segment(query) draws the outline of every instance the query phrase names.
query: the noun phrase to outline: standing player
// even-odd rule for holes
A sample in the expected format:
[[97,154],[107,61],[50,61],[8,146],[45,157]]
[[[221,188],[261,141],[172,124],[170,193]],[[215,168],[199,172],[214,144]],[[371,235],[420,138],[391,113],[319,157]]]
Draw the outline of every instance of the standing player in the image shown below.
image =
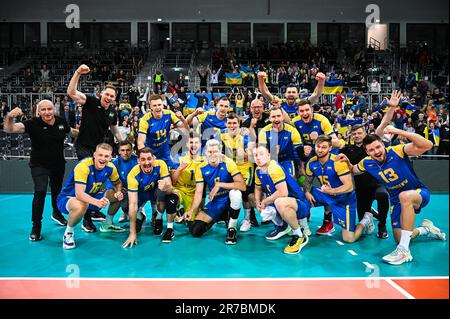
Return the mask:
[[[277,229],[281,228],[284,220],[289,226],[282,232],[277,232],[275,236],[267,238],[276,239],[287,233],[292,229],[293,236],[289,243],[283,251],[287,254],[297,254],[308,242],[308,235],[310,231],[308,226],[306,217],[309,210],[310,206],[302,190],[293,177],[285,173],[284,169],[275,161],[271,160],[269,150],[264,146],[259,146],[256,150],[255,157],[255,161],[257,165],[255,177],[255,198],[258,210],[263,211],[266,207],[271,206],[275,208],[277,214],[281,216],[281,221],[275,217],[273,221],[279,224]],[[263,192],[265,196],[263,199]],[[301,227],[303,228],[303,233]]]
[[184,219],[189,220],[194,212],[199,206],[202,200],[205,183],[210,190],[209,201],[206,205],[203,210],[198,213],[194,221],[190,223],[189,228],[191,234],[195,237],[200,237],[214,224],[221,215],[229,212],[230,217],[225,244],[237,244],[237,226],[238,218],[242,202],[242,194],[246,189],[245,182],[236,165],[231,159],[225,157],[221,154],[220,143],[216,140],[209,140],[206,144],[206,155],[207,161],[199,166],[195,173],[197,183],[194,197],[194,201],[190,210],[185,213]]
[[[105,232],[122,232],[125,230],[113,224],[113,217],[118,208],[123,197],[121,190],[122,185],[116,167],[110,162],[112,155],[112,147],[108,144],[102,143],[97,146],[93,156],[86,158],[78,163],[73,170],[67,180],[57,200],[58,207],[61,212],[69,215],[67,227],[63,239],[63,249],[71,249],[75,248],[74,233],[74,228],[80,221],[90,205],[102,208],[110,205],[106,219],[101,226],[100,231]],[[106,191],[106,185],[108,180],[114,184],[114,190],[110,190]]]
[[196,133],[201,134],[202,142],[202,146],[204,146],[206,142],[212,138],[216,138],[218,134],[221,130],[226,128],[226,117],[229,111],[230,107],[230,100],[226,97],[221,97],[217,104],[217,111],[213,111],[205,112],[198,116],[193,119],[193,126]]
[[[205,162],[205,158],[200,155],[201,141],[199,136],[191,132],[189,136],[188,143],[189,148],[187,154],[179,157],[171,173],[172,184],[174,185],[174,192],[178,197],[179,206],[184,206],[182,208],[185,212],[191,210],[196,188],[195,171],[201,164]],[[190,219],[194,221],[199,209],[195,209]]]
[[298,162],[294,164],[296,153],[301,160],[307,159],[305,158],[301,138],[297,130],[292,126],[283,122],[283,117],[281,107],[273,107],[270,111],[269,118],[272,124],[270,124],[263,128],[259,133],[258,143],[264,145],[269,149],[273,159],[276,159],[286,172],[291,176],[295,176],[296,172],[295,165],[298,169],[299,165]]
[[[323,115],[313,112],[312,106],[308,103],[300,102],[298,108],[298,115],[292,121],[293,125],[296,127],[302,138],[304,145],[304,150],[305,154],[310,160],[315,154],[315,143],[317,138],[321,135],[329,135],[332,139],[332,145],[335,149],[339,149],[345,147],[337,137],[328,119]],[[326,235],[332,232],[334,228],[331,211],[326,207],[325,209],[323,223],[321,227],[315,233],[319,235]]]
[[[374,134],[367,135],[362,141],[368,156],[356,165],[351,165],[348,159],[343,154],[338,157],[347,162],[355,175],[366,171],[387,187],[390,196],[391,212],[391,221],[394,232],[394,237],[398,245],[393,252],[383,257],[383,261],[393,265],[399,265],[406,262],[410,262],[413,258],[409,248],[410,240],[418,236],[425,235],[442,240],[446,238],[445,234],[428,219],[424,219],[418,228],[414,229],[415,218],[417,213],[429,203],[430,197],[429,191],[416,175],[407,156],[418,156],[430,150],[433,146],[432,142],[417,134],[404,131],[388,125],[384,130],[384,134],[399,135],[412,142],[386,148],[379,136]],[[392,96],[389,104],[398,104],[398,97]]]
[[[285,93],[285,98],[281,100],[281,106],[284,112],[286,112],[288,118],[292,119],[297,116],[298,106],[300,102],[314,104],[318,102],[319,98],[323,91],[324,87],[325,79],[325,74],[318,72],[317,77],[318,83],[312,95],[302,101],[299,97],[299,92],[297,86],[288,86]],[[265,72],[258,72],[258,83],[259,89],[264,97],[271,103],[275,99],[273,95],[269,91],[265,82],[267,76]]]
[[[306,181],[304,186],[306,196],[311,204],[315,206],[329,206],[332,211],[334,222],[339,224],[342,228],[342,236],[343,240],[350,243],[358,240],[364,229],[369,235],[373,230],[374,226],[371,212],[366,212],[363,218],[359,224],[355,225],[356,215],[356,196],[353,185],[352,176],[348,167],[343,163],[336,160],[336,156],[330,153],[332,146],[332,138],[323,134],[316,139],[315,150],[316,154],[306,165]],[[321,184],[321,188],[312,188],[312,182],[316,176]]]
[[172,241],[175,235],[173,229],[173,223],[176,211],[177,203],[177,196],[172,193],[172,185],[167,166],[164,161],[156,159],[149,147],[144,147],[138,151],[138,164],[130,172],[127,177],[129,206],[130,228],[129,236],[122,246],[123,248],[137,244],[137,235],[140,231],[145,217],[141,213],[142,209],[148,201],[157,202],[157,215],[154,230],[154,234],[158,236],[162,234],[163,225],[162,214],[166,208],[167,216],[167,229],[162,238],[162,242],[169,243]]
[[243,177],[246,185],[246,190],[243,194],[244,218],[239,231],[245,232],[250,230],[251,226],[250,217],[251,207],[256,205],[251,205],[251,202],[255,202],[249,197],[253,182],[254,170],[254,165],[251,161],[253,160],[250,150],[252,149],[252,143],[249,134],[244,135],[243,132],[247,129],[241,130],[239,117],[234,113],[230,113],[227,118],[227,129],[223,130],[220,135],[225,156],[232,159],[236,163],[238,170]]
[[187,130],[189,128],[183,117],[178,118],[172,111],[164,109],[163,98],[159,95],[150,95],[148,102],[149,102],[151,112],[144,115],[140,120],[139,124],[138,149],[142,149],[144,147],[149,147],[157,159],[165,161],[169,168],[174,165],[170,152],[170,129],[172,124],[178,128],[183,128]]

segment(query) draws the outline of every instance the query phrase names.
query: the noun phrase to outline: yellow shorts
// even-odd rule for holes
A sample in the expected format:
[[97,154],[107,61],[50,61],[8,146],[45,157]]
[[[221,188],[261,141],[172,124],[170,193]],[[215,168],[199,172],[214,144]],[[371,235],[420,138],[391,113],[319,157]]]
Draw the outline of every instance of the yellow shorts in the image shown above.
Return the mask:
[[245,164],[247,165],[239,166],[239,165],[237,166],[239,171],[242,175],[244,179],[245,184],[249,187],[252,183],[254,178],[254,167],[253,165]]
[[[190,210],[192,207],[193,202],[194,198],[194,192],[187,192],[183,189],[179,188],[174,188],[174,189],[173,193],[177,195],[179,199],[179,206],[183,206],[185,212]],[[196,209],[193,214],[191,220],[194,220],[199,211],[200,210]]]

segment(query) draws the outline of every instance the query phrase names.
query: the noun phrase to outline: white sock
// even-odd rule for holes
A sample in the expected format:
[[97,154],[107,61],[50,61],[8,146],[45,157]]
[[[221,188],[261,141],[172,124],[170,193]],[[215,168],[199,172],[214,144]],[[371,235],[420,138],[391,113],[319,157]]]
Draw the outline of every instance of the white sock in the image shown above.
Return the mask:
[[104,225],[112,225],[113,223],[113,217],[115,216],[111,215],[106,215],[105,222],[104,220]]
[[167,224],[167,229],[173,229],[173,222],[170,223],[169,221]]
[[309,228],[308,221],[307,223],[307,218],[305,218],[298,220],[298,221],[301,228],[305,229]]
[[237,228],[237,224],[238,220],[236,219],[229,218],[231,219],[229,219],[228,228]]
[[419,231],[419,235],[422,236],[428,235],[429,231],[428,228],[424,227],[418,227],[417,230]]
[[74,233],[74,228],[69,226],[68,224],[65,231],[65,234],[70,233],[74,234],[72,233]]
[[249,222],[250,218],[250,213],[251,209],[245,209],[244,207],[244,220],[248,220]]
[[300,237],[303,237],[303,234],[300,227],[296,229],[293,229],[293,235],[296,235]]
[[402,246],[404,249],[409,250],[409,244],[411,239],[412,231],[404,230],[402,228],[401,233],[401,237],[400,241],[399,246]]

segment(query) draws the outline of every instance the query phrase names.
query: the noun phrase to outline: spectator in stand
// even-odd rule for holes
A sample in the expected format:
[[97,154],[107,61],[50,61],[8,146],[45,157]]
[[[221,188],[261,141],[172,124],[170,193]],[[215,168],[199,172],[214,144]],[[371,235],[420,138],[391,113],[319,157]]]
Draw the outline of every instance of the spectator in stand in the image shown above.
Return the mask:
[[438,155],[449,155],[449,147],[450,131],[448,121],[444,122],[446,123],[440,125],[439,131],[439,135],[440,139],[439,146],[437,152]]
[[202,91],[206,91],[207,89],[207,79],[209,72],[210,74],[209,64],[206,68],[202,65],[201,64],[199,68],[197,68],[197,72],[200,79],[200,90]]
[[48,69],[46,64],[44,64],[43,63],[42,68],[40,71],[41,76],[40,79],[42,83],[46,83],[46,82],[50,81],[50,70]]
[[118,109],[119,111],[119,122],[120,124],[123,120],[125,116],[129,116],[132,111],[132,107],[130,103],[128,103],[128,99],[127,98],[123,98],[123,99],[119,105]]
[[381,91],[381,86],[379,82],[375,79],[374,78],[371,84],[370,83],[369,92],[371,93],[375,93],[379,94]]
[[134,107],[138,105],[138,98],[140,95],[140,93],[137,87],[133,84],[128,91],[127,94],[129,101],[129,102],[133,108]]
[[425,137],[425,130],[427,127],[427,122],[425,118],[425,114],[424,113],[420,113],[418,116],[418,120],[415,122],[414,127],[416,131],[416,133],[422,136],[423,137]]
[[182,87],[186,86],[185,77],[183,73],[179,73],[179,74],[175,82],[175,83],[178,87]]
[[433,92],[432,97],[433,103],[438,112],[440,109],[444,107],[445,103],[445,97],[440,92],[439,88],[435,88]]
[[162,86],[164,79],[164,77],[160,70],[157,70],[154,76],[153,75],[154,90],[155,94],[159,94],[162,90]]
[[403,130],[408,132],[415,133],[415,130],[413,122],[411,118],[407,118],[407,120],[404,124],[403,126]]
[[338,109],[344,108],[345,100],[346,99],[345,94],[344,92],[340,93],[337,93],[333,104],[337,110]]
[[217,72],[214,70],[212,70],[210,77],[210,83],[212,88],[212,92],[214,93],[216,92],[216,88],[214,87],[218,86],[219,82],[219,79],[220,73],[222,69],[222,65],[220,65],[220,67],[217,71]]
[[75,112],[70,110],[68,104],[65,104],[64,107],[64,111],[61,115],[69,125],[72,128],[76,128],[76,125]]

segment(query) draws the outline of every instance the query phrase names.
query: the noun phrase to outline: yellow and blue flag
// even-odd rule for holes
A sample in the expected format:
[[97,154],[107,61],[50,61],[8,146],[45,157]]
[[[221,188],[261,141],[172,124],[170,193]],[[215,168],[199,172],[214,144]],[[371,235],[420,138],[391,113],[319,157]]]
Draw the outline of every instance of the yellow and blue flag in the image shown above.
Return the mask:
[[324,89],[323,93],[326,94],[334,94],[342,92],[343,88],[344,82],[343,80],[335,80],[331,81],[325,81]]
[[226,73],[226,77],[225,82],[226,84],[235,85],[241,85],[242,83],[242,74],[240,73]]

